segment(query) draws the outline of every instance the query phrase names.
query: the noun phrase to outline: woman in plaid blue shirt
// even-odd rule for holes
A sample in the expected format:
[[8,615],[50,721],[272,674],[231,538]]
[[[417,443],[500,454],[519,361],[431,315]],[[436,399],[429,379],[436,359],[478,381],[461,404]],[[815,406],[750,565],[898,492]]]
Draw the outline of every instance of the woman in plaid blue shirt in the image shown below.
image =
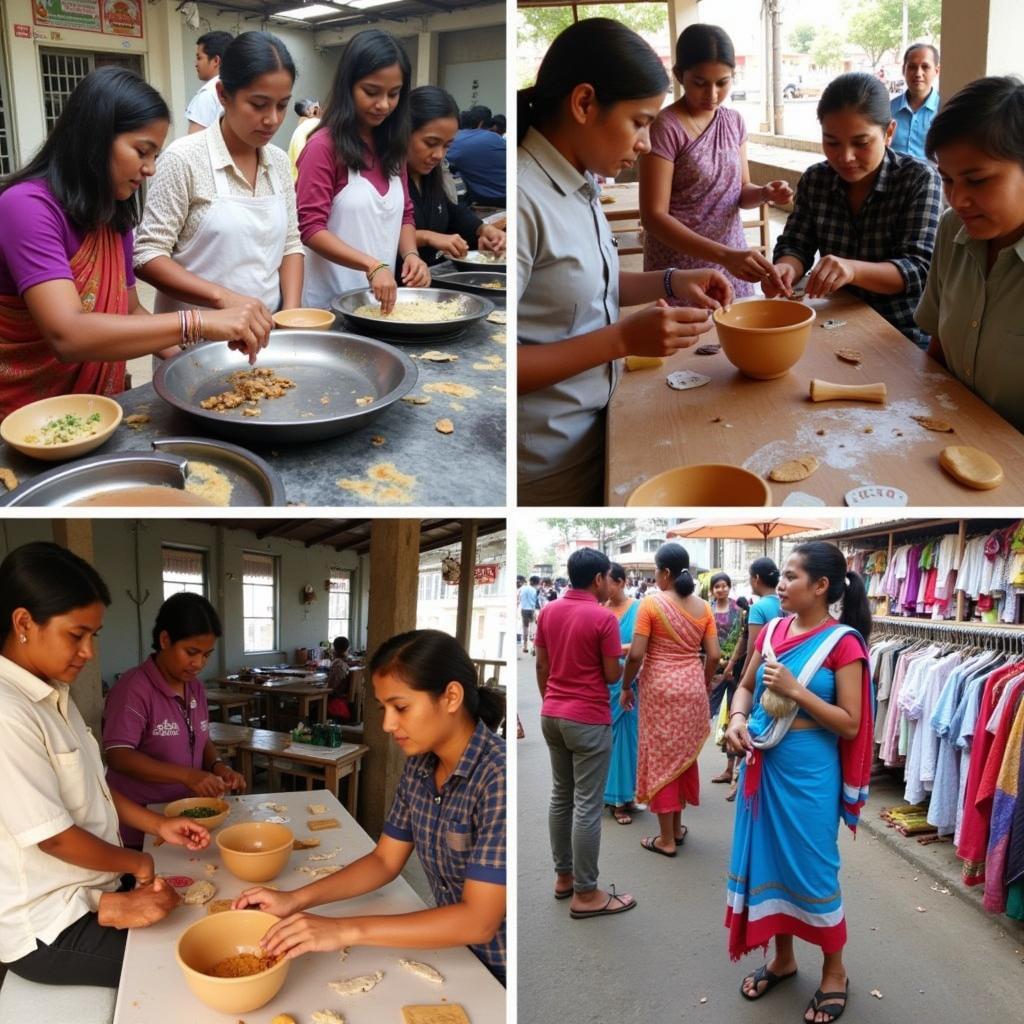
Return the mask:
[[[289,893],[258,886],[244,891],[233,908],[258,907],[282,918],[261,940],[267,954],[293,958],[308,952],[335,950],[354,945],[420,948],[466,945],[503,984],[506,970],[505,921],[506,817],[504,740],[493,731],[505,712],[499,695],[478,686],[475,666],[455,639],[437,630],[416,630],[393,637],[378,649],[369,666],[376,698],[383,709],[383,730],[392,735],[408,759],[376,850],[343,869]],[[352,898],[380,888],[398,877],[415,848],[438,906],[409,914],[354,917],[328,917],[304,913],[307,908]]]
[[[928,339],[914,321],[914,311],[924,290],[942,207],[942,189],[937,171],[929,164],[890,149],[894,128],[887,89],[876,77],[863,73],[847,73],[833,80],[824,90],[817,109],[826,161],[809,167],[799,182],[793,211],[774,249],[774,260],[788,295],[794,283],[810,268],[806,289],[808,298],[825,297],[845,286],[921,348],[927,347]],[[762,289],[771,298],[781,290],[768,279]]]

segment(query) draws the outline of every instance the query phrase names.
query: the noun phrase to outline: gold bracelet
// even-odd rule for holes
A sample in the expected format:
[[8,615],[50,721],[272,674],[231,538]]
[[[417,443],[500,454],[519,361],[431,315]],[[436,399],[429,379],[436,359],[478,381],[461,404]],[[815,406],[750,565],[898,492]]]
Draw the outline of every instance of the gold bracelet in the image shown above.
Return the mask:
[[388,269],[390,265],[385,262],[381,262],[369,270],[366,274],[368,282],[372,282],[374,275],[383,269]]

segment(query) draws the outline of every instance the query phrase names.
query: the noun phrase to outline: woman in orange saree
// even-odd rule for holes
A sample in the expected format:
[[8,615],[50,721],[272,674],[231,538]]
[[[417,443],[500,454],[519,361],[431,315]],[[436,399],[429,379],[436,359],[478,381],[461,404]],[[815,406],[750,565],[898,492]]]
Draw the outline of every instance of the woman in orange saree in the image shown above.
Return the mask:
[[225,341],[253,357],[266,343],[270,327],[247,307],[152,316],[138,302],[132,270],[132,231],[141,218],[143,180],[154,173],[156,157],[169,129],[170,112],[159,93],[130,70],[109,66],[93,71],[76,86],[44,145],[27,165],[0,182],[0,392],[0,417],[39,398],[75,392],[115,395],[124,389],[125,360],[208,339]]
[[637,780],[637,801],[648,803],[652,812],[658,815],[660,835],[643,837],[640,844],[649,851],[673,858],[685,839],[686,830],[681,823],[681,811],[689,804],[699,804],[699,782],[697,757],[710,732],[708,690],[720,656],[715,621],[708,604],[694,595],[695,582],[689,570],[689,556],[682,546],[671,541],[661,546],[655,554],[657,592],[645,598],[640,606],[622,684],[621,703],[631,707],[634,697],[632,685],[639,669],[643,699],[640,704]]

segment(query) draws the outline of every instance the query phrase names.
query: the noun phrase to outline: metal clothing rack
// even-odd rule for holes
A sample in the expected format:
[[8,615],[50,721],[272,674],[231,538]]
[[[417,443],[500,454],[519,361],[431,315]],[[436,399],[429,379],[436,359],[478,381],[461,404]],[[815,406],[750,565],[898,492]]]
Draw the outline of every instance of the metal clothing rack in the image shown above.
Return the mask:
[[959,622],[945,622],[895,617],[878,617],[873,619],[872,631],[873,635],[893,636],[897,635],[948,642],[966,646],[972,646],[1014,654],[1024,655],[1024,627],[1007,625],[997,626]]

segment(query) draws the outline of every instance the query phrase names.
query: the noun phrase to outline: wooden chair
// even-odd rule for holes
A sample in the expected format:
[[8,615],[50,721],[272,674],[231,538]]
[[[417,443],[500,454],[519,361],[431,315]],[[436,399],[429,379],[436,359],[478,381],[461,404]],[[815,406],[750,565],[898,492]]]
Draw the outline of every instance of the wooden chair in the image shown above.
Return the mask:
[[760,244],[753,247],[770,259],[771,255],[771,245],[769,215],[769,203],[763,203],[754,211],[749,211],[752,215],[756,212],[758,216],[754,219],[741,221],[744,231],[751,228],[758,227],[760,236]]

